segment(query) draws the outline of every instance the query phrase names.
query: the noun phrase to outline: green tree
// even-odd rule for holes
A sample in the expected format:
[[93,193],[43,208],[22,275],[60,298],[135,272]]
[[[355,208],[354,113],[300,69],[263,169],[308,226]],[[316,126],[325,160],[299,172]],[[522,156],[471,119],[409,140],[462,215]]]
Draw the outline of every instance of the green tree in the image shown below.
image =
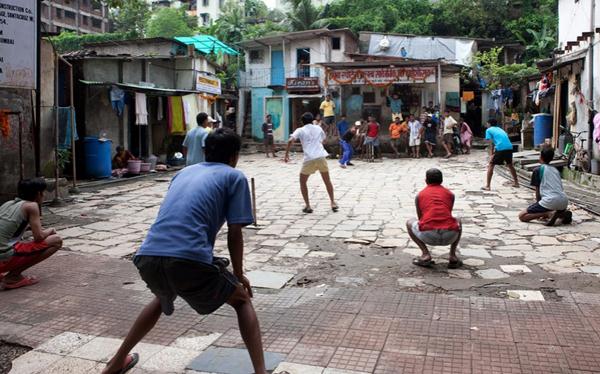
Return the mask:
[[527,77],[539,73],[539,69],[523,64],[510,64],[504,65],[500,63],[500,57],[504,48],[496,47],[488,51],[481,51],[476,53],[473,59],[471,68],[477,75],[485,80],[487,84],[487,88],[490,90],[496,89],[502,86],[505,87],[516,84],[520,84],[526,81]]
[[241,41],[247,26],[244,7],[234,0],[228,0],[223,7],[221,16],[215,22],[215,33],[216,37],[225,42],[234,43]]
[[265,3],[261,0],[244,0],[244,14],[246,18],[254,20],[262,20],[266,19],[269,14],[269,10]]
[[148,4],[145,0],[128,0],[121,5],[120,7],[111,9],[110,13],[110,17],[114,24],[115,30],[117,32],[125,33],[132,38],[139,38],[144,36],[146,27],[151,14],[150,8]]
[[147,33],[147,37],[162,37],[169,38],[179,36],[188,36],[194,34],[193,30],[189,27],[187,15],[183,9],[167,8],[161,8],[152,15],[148,22],[146,31]]
[[311,0],[299,0],[294,2],[292,11],[287,14],[287,21],[289,24],[291,30],[298,31],[313,29],[325,26],[327,20],[319,22],[318,21],[323,19],[323,13],[313,5]]

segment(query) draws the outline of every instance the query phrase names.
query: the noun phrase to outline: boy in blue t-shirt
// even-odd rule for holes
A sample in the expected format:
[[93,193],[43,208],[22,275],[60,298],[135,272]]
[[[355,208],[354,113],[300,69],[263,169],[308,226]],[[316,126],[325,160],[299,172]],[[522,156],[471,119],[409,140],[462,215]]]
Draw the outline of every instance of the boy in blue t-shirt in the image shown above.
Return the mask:
[[[210,314],[226,303],[230,304],[237,313],[241,334],[246,344],[256,373],[266,374],[259,323],[251,301],[252,293],[250,283],[243,273],[243,241],[242,228],[253,222],[252,206],[247,180],[243,173],[235,169],[238,161],[241,142],[239,136],[229,129],[221,128],[210,133],[205,142],[205,162],[186,167],[173,178],[155,221],[141,247],[134,257],[134,262],[141,276],[155,297],[140,314],[117,352],[104,369],[103,374],[126,372],[134,366],[140,358],[136,353],[128,354],[154,326],[162,313],[169,315],[174,311],[174,300],[179,296],[200,314]],[[233,272],[227,271],[228,260],[214,257],[213,252],[216,235],[226,220],[228,225],[227,237]]]
[[482,187],[483,190],[490,190],[494,167],[497,165],[501,165],[506,164],[513,178],[513,187],[519,187],[518,177],[515,169],[513,165],[513,147],[507,133],[498,126],[498,122],[494,119],[490,119],[487,123],[487,129],[485,133],[485,139],[491,141],[489,149],[490,159],[487,174],[486,186]]

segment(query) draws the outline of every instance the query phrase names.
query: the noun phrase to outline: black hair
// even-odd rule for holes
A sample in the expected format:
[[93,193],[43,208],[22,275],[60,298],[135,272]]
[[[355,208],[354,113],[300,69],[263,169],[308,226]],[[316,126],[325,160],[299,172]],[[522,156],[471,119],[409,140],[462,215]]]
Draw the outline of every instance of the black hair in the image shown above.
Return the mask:
[[488,122],[490,125],[491,126],[498,126],[498,121],[496,119],[492,118],[488,120]]
[[301,118],[303,125],[310,124],[313,122],[314,118],[314,116],[309,112],[305,112],[301,117]]
[[540,157],[545,164],[549,164],[554,158],[555,152],[554,148],[550,146],[545,146],[541,148]]
[[235,155],[239,154],[241,147],[241,138],[233,130],[226,128],[218,128],[210,133],[205,140],[205,157],[207,162],[218,162],[228,164]]
[[120,145],[116,147],[116,152],[118,153],[122,151],[124,151],[124,147]]
[[207,119],[208,119],[208,114],[204,112],[200,112],[196,117],[196,119],[197,125],[202,126]]
[[47,185],[46,181],[42,178],[33,178],[31,179],[27,179],[21,180],[18,184],[18,197],[23,200],[30,201],[35,201],[36,197],[39,192],[43,192],[47,189]]
[[442,184],[443,180],[443,175],[441,171],[436,168],[432,168],[426,171],[426,183],[429,184],[438,184],[438,185]]

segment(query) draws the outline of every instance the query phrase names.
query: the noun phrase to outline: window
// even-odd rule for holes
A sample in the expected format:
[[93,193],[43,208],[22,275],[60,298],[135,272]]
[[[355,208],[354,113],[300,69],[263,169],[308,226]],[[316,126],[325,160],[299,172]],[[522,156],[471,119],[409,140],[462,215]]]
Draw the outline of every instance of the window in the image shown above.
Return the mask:
[[249,57],[250,63],[255,63],[255,64],[264,62],[264,58],[263,51],[261,50],[251,50],[249,54]]
[[65,18],[75,20],[76,16],[76,14],[74,12],[65,10],[64,13]]
[[340,50],[341,48],[341,38],[339,37],[333,37],[331,38],[332,44],[332,49],[335,50]]
[[89,23],[89,17],[87,16],[82,16],[82,24],[84,25],[88,25]]
[[202,20],[203,25],[208,25],[210,21],[210,15],[207,13],[201,13],[200,16]]
[[96,18],[92,18],[92,27],[95,28],[101,28],[102,26],[102,21]]
[[61,19],[63,18],[63,13],[62,9],[60,9],[56,8],[55,10],[55,14],[56,18]]
[[204,7],[208,7],[209,5],[209,0],[202,0],[202,3]]

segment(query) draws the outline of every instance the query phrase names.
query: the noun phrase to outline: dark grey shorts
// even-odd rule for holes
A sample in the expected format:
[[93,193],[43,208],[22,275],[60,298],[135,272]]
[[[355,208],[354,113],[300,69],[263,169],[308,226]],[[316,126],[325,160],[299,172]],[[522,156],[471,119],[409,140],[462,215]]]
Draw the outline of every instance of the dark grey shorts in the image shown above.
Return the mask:
[[179,258],[152,256],[135,256],[134,263],[151,292],[160,299],[163,314],[172,315],[174,308],[173,303],[177,296],[181,297],[196,311],[200,314],[210,314],[227,302],[238,286],[239,282],[237,278],[224,267],[215,264],[211,265]]

